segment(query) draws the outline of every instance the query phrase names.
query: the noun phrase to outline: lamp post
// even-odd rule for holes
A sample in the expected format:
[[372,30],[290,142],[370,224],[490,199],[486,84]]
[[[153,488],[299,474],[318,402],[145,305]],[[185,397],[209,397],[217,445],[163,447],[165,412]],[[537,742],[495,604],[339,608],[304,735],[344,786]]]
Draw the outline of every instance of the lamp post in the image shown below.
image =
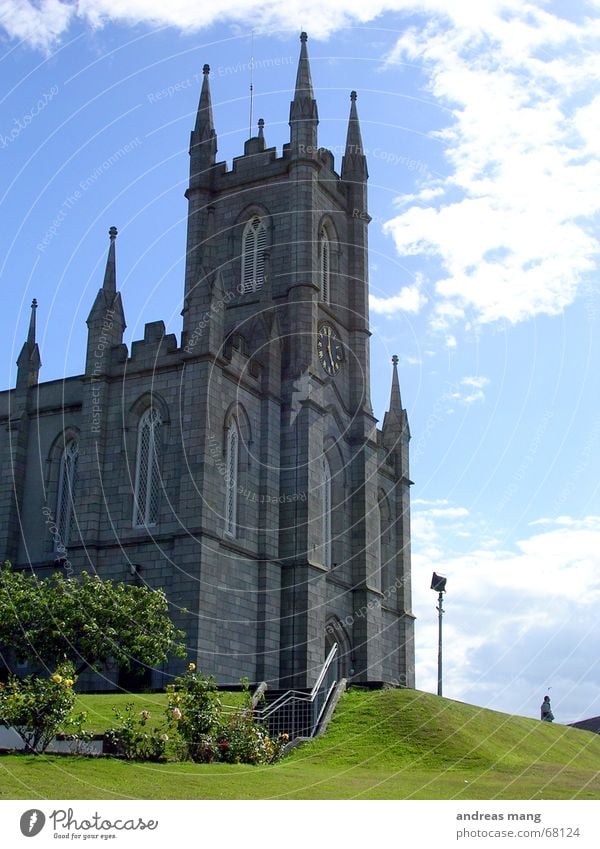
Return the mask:
[[438,612],[438,677],[437,692],[438,696],[442,696],[442,617],[444,612],[443,607],[443,594],[445,590],[447,580],[445,577],[438,575],[434,572],[432,578],[431,589],[438,593],[438,604],[436,608]]

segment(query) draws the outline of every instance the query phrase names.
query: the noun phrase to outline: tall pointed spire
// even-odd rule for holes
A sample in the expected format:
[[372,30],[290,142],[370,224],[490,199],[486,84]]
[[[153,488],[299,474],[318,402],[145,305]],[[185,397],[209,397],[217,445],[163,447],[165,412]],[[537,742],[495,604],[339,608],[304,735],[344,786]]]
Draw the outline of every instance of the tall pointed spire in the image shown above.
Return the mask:
[[400,416],[402,412],[402,407],[399,383],[398,370],[398,365],[399,359],[397,355],[393,355],[392,359],[393,369],[392,384],[389,408],[389,411],[394,414]]
[[385,446],[391,450],[402,449],[403,439],[410,438],[407,413],[402,406],[400,391],[398,372],[398,355],[392,357],[393,370],[389,409],[384,415],[383,428],[383,441]]
[[110,347],[122,344],[124,330],[126,326],[120,291],[117,291],[116,278],[116,254],[115,243],[118,232],[116,226],[111,226],[109,230],[110,243],[105,271],[102,285],[98,292],[87,319],[88,331],[88,338],[86,364],[86,374],[92,374],[96,377],[110,369]]
[[32,301],[29,327],[27,341],[28,347],[29,345],[32,351],[36,343],[36,313],[38,304],[35,298]]
[[290,106],[290,114],[291,142],[294,153],[303,157],[315,157],[317,149],[317,136],[318,114],[317,106],[314,96],[307,47],[307,34],[303,31],[300,36],[301,46],[299,61],[298,65],[294,98]]
[[354,181],[359,180],[367,180],[368,174],[362,141],[360,126],[356,104],[357,96],[356,91],[352,91],[350,97],[351,103],[346,142],[345,153],[343,157],[341,174],[342,178]]
[[194,130],[191,135],[190,154],[199,154],[206,165],[214,164],[217,150],[217,138],[214,124],[209,80],[210,66],[206,63],[203,67],[203,80]]
[[110,243],[102,289],[109,294],[116,294],[116,258],[115,243],[118,232],[116,226],[110,226],[109,233]]
[[38,381],[39,370],[41,366],[41,360],[39,348],[36,341],[36,320],[37,300],[34,298],[31,305],[31,311],[27,339],[22,348],[17,361],[17,387],[27,386],[26,387],[37,385]]
[[301,47],[297,72],[295,91],[295,100],[306,98],[313,100],[314,98],[311,75],[310,66],[307,49],[307,43],[308,37],[305,31],[300,34]]

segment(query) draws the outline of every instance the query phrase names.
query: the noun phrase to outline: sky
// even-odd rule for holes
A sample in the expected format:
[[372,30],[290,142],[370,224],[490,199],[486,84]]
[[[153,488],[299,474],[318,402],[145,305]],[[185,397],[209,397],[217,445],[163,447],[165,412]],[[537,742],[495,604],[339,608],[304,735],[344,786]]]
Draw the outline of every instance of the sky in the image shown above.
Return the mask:
[[319,143],[333,150],[339,170],[351,89],[355,89],[369,171],[372,392],[376,416],[381,420],[389,398],[392,354],[399,354],[402,397],[411,425],[413,568],[417,688],[436,689],[437,633],[436,595],[429,588],[433,570],[448,577],[444,623],[444,696],[535,718],[544,694],[550,693],[557,722],[568,722],[600,714],[597,611],[600,600],[600,454],[598,228],[600,204],[600,21],[598,0],[565,3],[513,0],[369,0],[220,3],[83,0],[79,2],[0,0],[0,117],[1,309],[0,362],[3,388],[14,385],[16,358],[26,335],[31,298],[37,298],[43,381],[82,372],[88,313],[101,282],[110,226],[118,226],[117,269],[128,324],[126,342],[143,337],[143,323],[163,318],[170,332],[181,332],[189,132],[193,126],[204,62],[209,63],[220,158],[232,162],[249,136],[251,64],[254,124],[263,116],[267,143],[280,149],[288,137],[288,113],[302,29],[306,29],[319,115]]

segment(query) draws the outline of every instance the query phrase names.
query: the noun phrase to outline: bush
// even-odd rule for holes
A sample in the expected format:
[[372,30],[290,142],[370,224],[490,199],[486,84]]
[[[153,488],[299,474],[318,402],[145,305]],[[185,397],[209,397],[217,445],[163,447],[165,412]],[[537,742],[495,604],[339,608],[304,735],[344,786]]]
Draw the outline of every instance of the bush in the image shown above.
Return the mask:
[[62,730],[65,740],[69,741],[72,745],[71,749],[73,754],[89,754],[93,752],[92,743],[95,735],[91,732],[86,730],[84,727],[87,722],[88,715],[86,711],[82,711],[77,714],[69,718]]
[[270,739],[267,728],[255,722],[247,679],[242,681],[245,694],[245,705],[230,713],[224,713],[214,680],[201,675],[191,663],[186,674],[178,678],[168,689],[169,695],[167,717],[176,737],[181,738],[181,755],[197,762],[208,763],[218,760],[223,762],[256,764],[273,762],[280,757],[289,738],[287,734],[280,735],[276,740]]
[[26,752],[33,754],[43,753],[66,720],[73,708],[75,701],[73,686],[76,680],[72,664],[66,663],[58,667],[53,675],[48,678],[31,675],[23,679],[11,675],[7,683],[0,686],[0,723],[7,727],[13,727],[24,741]]
[[168,698],[167,719],[169,725],[182,740],[184,755],[197,762],[209,762],[215,759],[217,753],[214,740],[214,733],[219,725],[221,710],[221,703],[214,679],[196,672],[195,664],[190,663],[185,674],[175,679],[174,684],[167,687]]
[[109,754],[119,755],[128,760],[138,760],[159,761],[164,759],[167,743],[169,739],[168,734],[159,729],[147,729],[147,724],[151,717],[150,711],[144,710],[136,714],[134,710],[134,703],[127,703],[123,711],[114,706],[113,711],[118,722],[118,726],[110,729],[104,734],[105,748]]

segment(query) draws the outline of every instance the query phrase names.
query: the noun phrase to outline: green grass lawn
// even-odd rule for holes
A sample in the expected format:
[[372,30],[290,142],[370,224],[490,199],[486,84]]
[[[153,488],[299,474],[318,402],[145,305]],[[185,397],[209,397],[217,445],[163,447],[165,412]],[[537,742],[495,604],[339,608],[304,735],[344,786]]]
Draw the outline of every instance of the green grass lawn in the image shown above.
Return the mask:
[[[149,727],[164,723],[167,704],[167,696],[163,693],[134,694],[120,693],[98,695],[78,695],[74,710],[74,714],[84,710],[88,715],[86,729],[94,733],[100,734],[116,724],[115,714],[112,708],[116,707],[123,711],[127,703],[134,703],[136,713],[147,709],[150,714]],[[221,692],[220,696],[223,706],[238,707],[242,705],[244,696],[242,692]]]
[[[0,756],[0,798],[83,799],[87,798],[190,799],[335,799],[347,798],[392,799],[600,799],[600,737],[591,733],[491,711],[411,690],[365,692],[354,690],[345,694],[325,735],[300,747],[279,763],[268,767],[217,765],[127,763],[106,758],[42,757],[11,755]],[[104,725],[116,696],[81,696],[82,709],[93,710],[99,727]],[[151,695],[135,697],[142,709],[160,713],[165,696]]]

